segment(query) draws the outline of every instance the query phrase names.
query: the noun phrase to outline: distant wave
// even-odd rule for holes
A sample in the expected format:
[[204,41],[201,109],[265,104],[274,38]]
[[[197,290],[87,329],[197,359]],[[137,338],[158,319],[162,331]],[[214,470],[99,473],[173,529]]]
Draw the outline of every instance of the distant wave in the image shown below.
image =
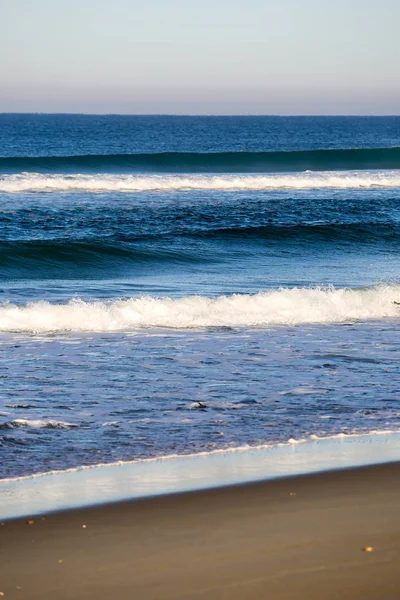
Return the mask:
[[207,257],[198,252],[187,250],[153,246],[147,244],[143,246],[116,242],[107,244],[95,240],[91,241],[51,240],[27,241],[4,242],[0,243],[0,272],[4,276],[17,278],[27,276],[32,279],[38,278],[80,277],[85,272],[94,273],[98,276],[102,273],[114,273],[126,268],[139,267],[147,267],[153,264],[199,263],[207,261]]
[[142,297],[125,300],[86,302],[74,299],[67,304],[53,304],[41,301],[22,306],[4,304],[0,306],[0,332],[56,332],[77,331],[106,332],[153,328],[166,328],[181,329],[192,328],[291,325],[310,323],[327,323],[399,317],[400,285],[388,285],[364,289],[306,288],[281,289],[250,295],[236,295],[213,298],[195,296],[178,299],[147,297]]
[[[238,252],[254,252],[254,244],[258,242],[275,244],[291,242],[300,248],[306,244],[355,244],[357,248],[363,245],[381,245],[384,252],[394,243],[396,251],[400,240],[400,224],[365,222],[344,224],[321,223],[289,225],[271,224],[252,226],[213,227],[211,223],[202,227],[165,231],[161,235],[156,227],[153,233],[148,232],[135,234],[117,233],[106,243],[99,239],[76,240],[66,239],[0,242],[0,272],[3,277],[56,278],[67,276],[73,278],[81,277],[85,272],[94,273],[98,276],[133,268],[148,269],[157,265],[165,267],[180,264],[204,264],[224,259],[232,250],[231,243],[225,248],[224,241],[238,241]],[[207,243],[213,240],[222,243],[208,247]],[[205,242],[200,246],[199,241]]]
[[36,156],[0,157],[0,173],[15,173],[23,171],[48,172],[124,172],[219,173],[255,173],[312,171],[374,169],[400,169],[400,146],[392,148],[373,148],[333,149],[302,151],[256,152],[187,153],[177,152],[130,154],[79,155],[73,156]]
[[184,262],[201,262],[201,257],[197,254],[167,248],[149,247],[136,247],[122,243],[107,244],[95,240],[86,242],[84,241],[45,240],[41,241],[30,241],[0,242],[0,267],[11,266],[20,262],[40,262],[44,267],[54,263],[70,263],[74,265],[95,264],[99,265],[103,261],[110,260],[114,266],[120,261],[150,262],[157,261],[167,262],[176,260]]
[[274,224],[251,226],[215,228],[196,230],[190,234],[194,237],[199,237],[209,239],[246,239],[254,241],[258,239],[284,242],[288,240],[292,240],[300,244],[304,242],[339,242],[363,244],[374,243],[380,241],[398,241],[400,237],[400,224],[372,222],[339,223],[319,222],[313,223],[302,223],[294,225]]
[[3,175],[0,179],[0,192],[13,193],[34,192],[154,192],[196,190],[237,191],[243,190],[254,191],[286,189],[322,189],[326,188],[347,189],[387,187],[400,187],[400,169],[390,171],[366,172],[319,172],[304,172],[296,174],[266,175],[149,175],[114,175],[110,174],[80,175],[25,173],[14,175]]
[[[94,273],[98,276],[134,268],[147,269],[158,265],[166,268],[179,264],[203,264],[224,260],[233,250],[230,242],[226,248],[224,242],[238,241],[238,252],[255,252],[254,245],[258,242],[275,244],[291,242],[300,248],[306,244],[339,244],[359,246],[380,244],[384,252],[393,244],[396,251],[400,240],[400,224],[365,222],[345,224],[324,223],[289,225],[271,224],[256,226],[213,227],[211,223],[204,227],[165,231],[162,236],[157,230],[141,234],[115,234],[107,244],[97,238],[79,241],[58,239],[29,241],[19,240],[0,243],[0,272],[3,277],[56,278],[69,276],[74,279],[82,276],[85,272]],[[212,240],[222,242],[218,245],[206,246]],[[205,242],[200,246],[199,241]]]

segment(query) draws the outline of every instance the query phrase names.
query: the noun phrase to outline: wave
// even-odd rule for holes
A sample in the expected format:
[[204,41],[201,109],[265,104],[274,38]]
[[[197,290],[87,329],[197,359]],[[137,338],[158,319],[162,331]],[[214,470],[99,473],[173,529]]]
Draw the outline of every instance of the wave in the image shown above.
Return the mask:
[[260,326],[337,323],[351,321],[400,317],[400,285],[386,285],[366,289],[304,288],[283,288],[251,295],[239,294],[214,298],[194,296],[177,299],[148,297],[141,297],[124,300],[85,302],[75,298],[67,304],[53,304],[41,301],[22,306],[7,304],[0,305],[0,332],[29,332],[42,333],[75,331],[88,332],[111,332],[158,328],[186,329],[190,328]]
[[213,239],[230,239],[234,238],[242,240],[247,239],[254,241],[259,240],[282,241],[293,240],[299,244],[305,241],[322,242],[339,242],[365,244],[374,243],[380,241],[397,241],[400,236],[400,228],[398,224],[390,222],[360,222],[349,223],[308,223],[293,225],[277,224],[254,226],[248,226],[213,228],[193,231],[191,235],[202,238]]
[[0,173],[14,173],[24,171],[52,172],[129,171],[192,173],[250,172],[255,173],[281,172],[341,170],[372,169],[400,169],[400,147],[383,148],[326,149],[305,151],[253,152],[191,153],[177,152],[133,154],[77,155],[69,156],[34,156],[0,157]]
[[[232,245],[224,246],[225,242],[238,242],[241,253],[254,252],[254,244],[268,242],[275,244],[290,242],[300,247],[305,244],[341,244],[374,245],[381,244],[385,252],[390,244],[398,244],[400,237],[400,225],[392,223],[356,222],[334,224],[330,223],[300,224],[294,225],[274,224],[251,226],[213,227],[212,225],[174,230],[173,226],[161,234],[156,227],[151,231],[132,233],[119,232],[111,236],[108,243],[98,239],[76,240],[45,240],[0,242],[0,274],[8,277],[51,278],[82,277],[84,273],[94,274],[123,272],[128,269],[168,268],[173,265],[200,265],[223,260],[232,255]],[[217,242],[208,248],[208,242]]]
[[212,259],[197,251],[152,247],[148,245],[140,247],[122,243],[106,244],[95,240],[91,242],[57,241],[20,241],[0,243],[0,272],[8,277],[21,277],[55,279],[69,277],[73,278],[82,277],[84,273],[98,276],[102,273],[119,272],[127,269],[147,267],[151,265],[202,263]]
[[206,190],[231,191],[252,190],[256,191],[286,189],[300,190],[305,189],[362,189],[382,187],[391,188],[400,186],[400,171],[385,172],[345,173],[341,174],[329,172],[319,173],[303,173],[296,175],[280,175],[258,176],[240,175],[232,176],[179,176],[101,175],[42,175],[38,173],[23,173],[19,175],[7,175],[0,178],[0,192],[14,194],[24,192],[154,192],[171,191]]
[[198,176],[194,175],[188,176],[155,175],[151,176],[129,175],[47,175],[36,173],[24,173],[16,175],[7,175],[0,178],[0,192],[10,193],[33,192],[151,192],[197,190],[217,190],[222,191],[294,189],[318,189],[331,188],[348,189],[386,187],[400,187],[400,170],[395,170],[388,172],[360,172],[337,173],[330,172],[312,173],[303,173],[295,175],[279,175],[257,176],[244,175]]
[[[175,259],[190,262],[201,262],[199,254],[193,255],[168,248],[135,247],[117,243],[106,243],[96,240],[90,241],[54,240],[18,241],[0,242],[0,267],[16,261],[29,261],[33,260],[47,262],[69,262],[74,265],[78,263],[100,264],[101,260],[108,259],[115,265],[120,260],[132,260],[145,262],[152,261],[163,261],[168,262]],[[149,239],[150,235],[146,234],[142,236],[131,236],[128,238],[134,240]]]

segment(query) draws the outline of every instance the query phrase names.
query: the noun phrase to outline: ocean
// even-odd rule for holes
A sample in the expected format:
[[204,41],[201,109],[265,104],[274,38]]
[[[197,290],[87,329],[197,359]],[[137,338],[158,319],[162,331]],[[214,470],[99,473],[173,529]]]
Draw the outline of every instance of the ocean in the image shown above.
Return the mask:
[[219,117],[35,115],[1,114],[0,123],[0,478],[11,478],[92,465],[239,448],[271,446],[338,436],[400,431],[400,338],[400,117]]

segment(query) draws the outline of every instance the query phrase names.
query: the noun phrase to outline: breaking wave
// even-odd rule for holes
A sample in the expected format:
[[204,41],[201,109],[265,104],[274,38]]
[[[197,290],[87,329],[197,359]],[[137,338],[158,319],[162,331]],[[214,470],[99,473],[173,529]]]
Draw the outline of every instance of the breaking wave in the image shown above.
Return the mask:
[[22,306],[7,304],[0,305],[0,332],[58,332],[75,331],[98,332],[125,331],[148,328],[169,328],[178,329],[212,327],[225,327],[291,325],[311,323],[328,323],[399,317],[400,285],[383,285],[366,289],[306,288],[283,288],[251,295],[237,294],[215,298],[194,296],[177,299],[167,298],[141,297],[124,300],[86,302],[75,298],[67,304],[53,304],[41,301]]
[[304,172],[296,174],[254,175],[153,175],[102,174],[90,175],[80,174],[76,175],[56,174],[24,173],[13,175],[5,175],[0,178],[0,192],[12,193],[31,192],[95,192],[99,193],[110,192],[152,192],[198,190],[238,191],[243,190],[252,190],[256,191],[284,189],[320,189],[329,188],[348,189],[386,187],[400,187],[400,169],[391,171],[363,172]]

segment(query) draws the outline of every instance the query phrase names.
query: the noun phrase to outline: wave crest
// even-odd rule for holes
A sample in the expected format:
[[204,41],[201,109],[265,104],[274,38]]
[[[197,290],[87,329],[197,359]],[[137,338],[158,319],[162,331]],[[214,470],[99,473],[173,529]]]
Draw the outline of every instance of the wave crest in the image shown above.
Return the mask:
[[252,190],[257,191],[283,189],[319,189],[330,188],[349,189],[383,187],[400,187],[400,170],[375,172],[347,172],[343,173],[327,172],[317,173],[313,172],[288,175],[253,176],[249,175],[222,175],[218,176],[206,175],[177,176],[169,175],[142,176],[138,175],[82,175],[53,175],[34,173],[24,173],[16,175],[7,175],[0,178],[0,192],[12,193],[35,192],[151,192],[196,190],[203,191],[211,190],[228,191]]
[[0,172],[9,173],[24,171],[55,172],[65,171],[70,172],[85,172],[92,171],[113,172],[130,171],[190,173],[211,172],[217,173],[250,172],[257,173],[303,171],[308,169],[313,171],[368,169],[400,169],[400,147],[384,148],[321,149],[317,150],[262,152],[223,152],[211,153],[177,152],[130,154],[79,155],[69,156],[36,156],[0,157]]
[[67,304],[52,304],[42,301],[23,306],[4,304],[0,307],[0,332],[64,332],[68,331],[97,332],[125,331],[149,328],[167,328],[182,329],[191,328],[290,325],[312,323],[330,323],[359,320],[378,319],[399,316],[400,285],[385,285],[366,289],[304,288],[281,289],[263,292],[253,295],[235,295],[215,298],[195,296],[177,299],[165,298],[143,297],[122,300],[87,302],[74,298]]

